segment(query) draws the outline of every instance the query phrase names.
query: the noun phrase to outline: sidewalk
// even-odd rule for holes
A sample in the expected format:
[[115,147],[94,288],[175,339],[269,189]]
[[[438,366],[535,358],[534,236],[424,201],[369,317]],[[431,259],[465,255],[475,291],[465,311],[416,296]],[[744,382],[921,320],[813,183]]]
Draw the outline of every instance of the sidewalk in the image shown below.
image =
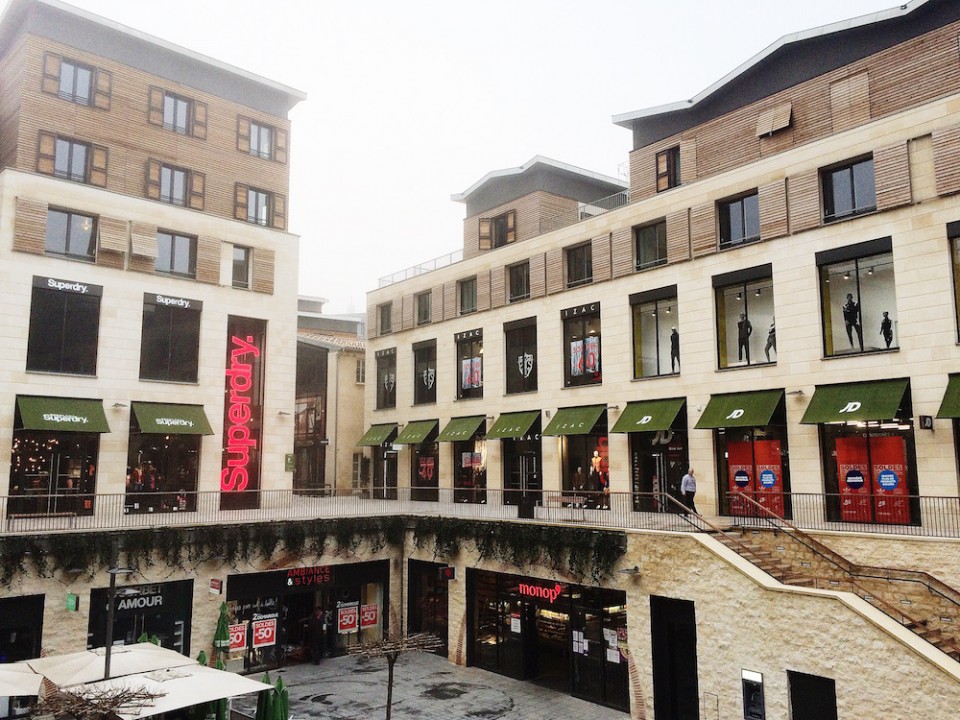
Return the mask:
[[[395,665],[392,718],[396,720],[497,720],[501,718],[533,720],[629,720],[628,714],[543,688],[530,681],[519,681],[476,668],[459,667],[436,655],[423,653],[410,653],[401,657]],[[272,681],[281,676],[289,688],[291,720],[380,720],[385,717],[387,663],[385,659],[371,660],[345,656],[324,660],[318,667],[311,664],[295,665],[270,673]],[[256,713],[256,694],[233,699],[233,709],[251,717]],[[252,679],[260,679],[262,675],[252,675]]]

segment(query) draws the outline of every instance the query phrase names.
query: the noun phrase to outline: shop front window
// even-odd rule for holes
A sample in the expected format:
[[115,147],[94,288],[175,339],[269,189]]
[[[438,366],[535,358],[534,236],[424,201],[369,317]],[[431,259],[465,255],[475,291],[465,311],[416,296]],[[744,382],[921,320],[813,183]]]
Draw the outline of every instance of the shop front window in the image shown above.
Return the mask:
[[196,383],[198,375],[200,331],[202,301],[168,297],[154,293],[146,293],[144,297],[141,342],[140,367],[140,379]]
[[893,256],[890,239],[886,238],[817,254],[821,290],[824,354],[828,357],[832,356],[899,349],[899,339]]
[[537,390],[537,375],[538,371],[537,354],[537,333],[536,316],[522,320],[504,324],[505,342],[506,394],[512,394],[533,391]]
[[374,499],[397,500],[398,470],[397,460],[398,454],[391,444],[384,444],[373,449],[373,482],[372,495]]
[[89,284],[43,277],[34,277],[31,301],[26,363],[26,370],[32,371],[94,376],[96,371],[102,287]]
[[446,566],[438,563],[410,560],[408,564],[409,590],[407,594],[408,600],[408,632],[413,633],[429,633],[441,639],[443,646],[434,652],[445,659],[448,654],[447,646],[448,628],[448,581],[440,578],[440,569]]
[[578,497],[578,504],[588,507],[609,508],[609,451],[606,410],[603,412],[587,433],[561,436],[562,487],[565,495]]
[[777,361],[777,352],[772,273],[771,265],[767,265],[713,277],[716,302],[718,363],[720,368],[728,368],[773,363]]
[[631,297],[633,327],[634,377],[639,378],[676,374],[680,372],[680,335],[677,328],[678,317],[677,286],[673,285],[668,287],[636,294]]
[[437,373],[436,358],[436,340],[414,344],[414,405],[436,403],[436,377]]
[[455,334],[455,340],[457,351],[457,371],[459,379],[457,387],[457,399],[483,398],[483,335],[480,329]]
[[452,442],[453,457],[456,468],[454,478],[454,501],[462,503],[474,503],[483,504],[487,503],[486,488],[486,442],[482,433],[478,433],[468,440]]
[[563,321],[564,367],[565,387],[599,384],[602,382],[601,367],[601,315],[600,302],[562,310],[561,315]]
[[521,506],[520,517],[533,517],[533,508],[541,503],[542,480],[541,469],[541,460],[542,450],[540,413],[536,411],[536,419],[522,434],[514,437],[504,437],[501,441],[501,460],[503,471],[504,504]]
[[439,444],[437,440],[437,431],[435,427],[424,441],[411,447],[411,500],[420,501],[437,502],[439,498]]
[[396,404],[396,348],[381,350],[375,353],[377,373],[376,409],[394,408]]

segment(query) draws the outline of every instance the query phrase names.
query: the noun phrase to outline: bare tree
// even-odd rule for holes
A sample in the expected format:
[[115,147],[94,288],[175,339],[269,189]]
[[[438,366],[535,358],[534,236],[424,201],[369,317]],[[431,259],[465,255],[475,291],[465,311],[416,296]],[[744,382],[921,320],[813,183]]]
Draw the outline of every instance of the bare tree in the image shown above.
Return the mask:
[[394,677],[394,665],[401,655],[411,652],[432,652],[443,647],[443,642],[436,636],[426,633],[420,633],[407,636],[395,636],[379,641],[348,647],[348,653],[355,656],[369,658],[386,658],[388,666],[387,693],[385,720],[391,720],[392,704],[392,696]]

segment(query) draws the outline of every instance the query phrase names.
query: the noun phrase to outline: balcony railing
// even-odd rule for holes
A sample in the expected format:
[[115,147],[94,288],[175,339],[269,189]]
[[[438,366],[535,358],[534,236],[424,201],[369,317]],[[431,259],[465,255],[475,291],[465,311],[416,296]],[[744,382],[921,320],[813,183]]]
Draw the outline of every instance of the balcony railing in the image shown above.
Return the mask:
[[[345,517],[408,515],[576,524],[594,527],[646,530],[699,531],[705,526],[694,516],[685,515],[675,498],[656,493],[620,493],[470,489],[392,488],[378,491],[282,490],[236,493],[207,492],[166,494],[161,493],[35,496],[0,496],[0,535],[103,531],[169,526],[185,527],[256,522],[275,522]],[[950,538],[960,538],[960,497],[905,496],[901,498],[910,509],[906,522],[843,521],[837,510],[843,498],[838,495],[807,493],[784,494],[784,515],[801,529]],[[763,522],[756,514],[742,507],[712,523],[747,525]]]
[[389,275],[379,278],[378,287],[383,288],[456,263],[463,260],[463,251],[459,250],[407,268]]

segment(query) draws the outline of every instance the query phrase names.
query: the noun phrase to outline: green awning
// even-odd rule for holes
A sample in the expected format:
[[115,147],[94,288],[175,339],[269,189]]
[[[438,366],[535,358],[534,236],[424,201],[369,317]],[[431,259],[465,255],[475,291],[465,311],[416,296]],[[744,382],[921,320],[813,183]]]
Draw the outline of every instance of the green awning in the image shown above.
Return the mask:
[[960,418],[960,375],[949,375],[948,384],[939,410],[937,414],[937,418]]
[[17,400],[23,429],[29,430],[110,433],[102,404],[102,400],[28,396],[19,396]]
[[357,447],[366,446],[381,446],[397,428],[397,423],[388,423],[384,424],[373,424],[357,443]]
[[202,406],[198,405],[134,402],[131,407],[143,434],[153,434],[212,435],[213,432],[206,417]]
[[437,439],[440,442],[449,442],[461,440],[467,440],[473,437],[484,422],[486,418],[482,415],[462,418],[452,418],[440,433]]
[[606,409],[606,405],[592,405],[580,407],[559,409],[544,430],[542,434],[546,436],[554,436],[588,434],[592,429],[601,415]]
[[814,424],[836,422],[882,420],[891,420],[895,418],[909,380],[900,379],[858,383],[818,386],[801,421],[802,424]]
[[393,443],[397,444],[420,444],[438,425],[438,420],[427,420],[425,421],[416,421],[408,423],[400,433]]
[[685,402],[684,398],[667,399],[632,402],[628,403],[621,416],[610,431],[614,433],[621,433],[669,430]]
[[779,389],[763,391],[713,395],[695,427],[699,429],[708,429],[728,427],[762,427],[767,425],[783,395],[783,391]]
[[506,438],[517,438],[526,435],[532,426],[540,416],[540,411],[529,411],[525,412],[504,413],[497,420],[490,429],[487,434],[487,439]]

